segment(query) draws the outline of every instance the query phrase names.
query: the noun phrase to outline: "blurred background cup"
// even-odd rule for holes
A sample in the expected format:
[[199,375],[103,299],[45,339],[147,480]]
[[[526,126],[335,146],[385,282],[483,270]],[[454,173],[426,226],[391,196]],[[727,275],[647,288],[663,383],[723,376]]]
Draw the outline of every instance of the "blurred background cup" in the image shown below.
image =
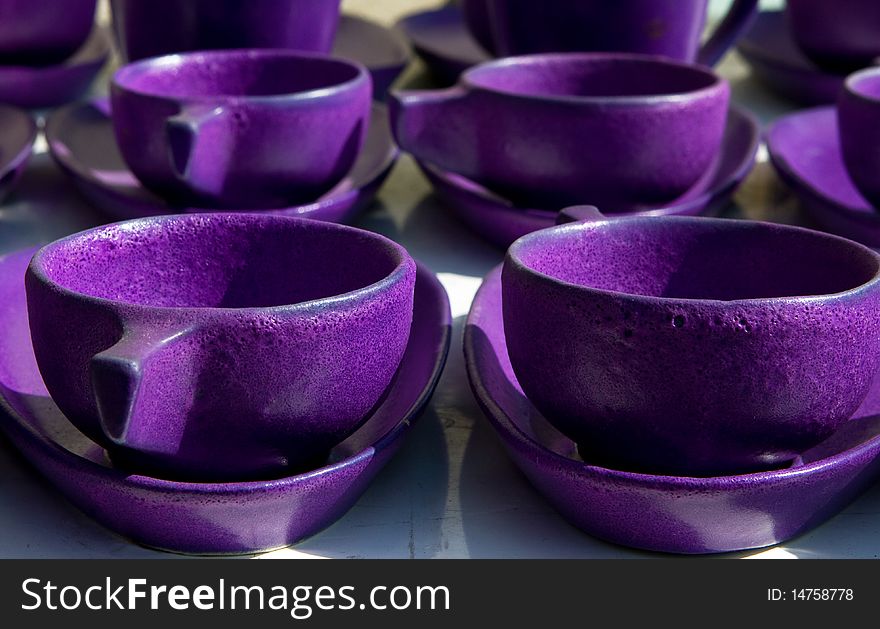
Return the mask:
[[331,50],[339,20],[340,0],[110,0],[116,38],[123,58],[129,61],[176,52],[198,50],[248,48],[276,48],[325,53]]
[[462,0],[467,24],[477,40],[494,53],[503,56],[545,52],[608,51],[660,55],[688,62],[697,61],[711,65],[717,62],[749,25],[757,10],[758,0],[734,0],[713,33],[701,48],[701,37],[707,20],[708,0]]
[[838,72],[847,72],[871,65],[872,61],[880,55],[880,3],[876,0],[787,0],[787,15],[795,40],[804,53],[813,61],[824,68]]
[[44,65],[60,62],[73,54],[86,41],[93,27],[97,0],[0,0],[0,64],[31,65]]
[[846,168],[853,182],[866,199],[876,208],[880,208],[880,68],[873,68],[858,72],[848,77],[838,103],[838,117],[841,148]]

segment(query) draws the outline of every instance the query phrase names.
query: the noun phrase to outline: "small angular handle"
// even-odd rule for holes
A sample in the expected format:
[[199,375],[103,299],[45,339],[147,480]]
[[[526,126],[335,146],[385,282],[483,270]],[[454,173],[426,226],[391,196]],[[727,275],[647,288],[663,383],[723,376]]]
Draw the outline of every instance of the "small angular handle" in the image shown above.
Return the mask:
[[192,171],[192,161],[202,137],[210,126],[219,124],[225,117],[227,110],[221,106],[195,106],[184,109],[174,116],[167,119],[165,125],[169,154],[169,161],[173,172],[180,180],[189,181]]
[[592,221],[605,220],[607,217],[598,210],[595,206],[584,205],[582,206],[576,206],[565,208],[559,212],[556,218],[556,225],[562,225],[577,222],[588,222]]

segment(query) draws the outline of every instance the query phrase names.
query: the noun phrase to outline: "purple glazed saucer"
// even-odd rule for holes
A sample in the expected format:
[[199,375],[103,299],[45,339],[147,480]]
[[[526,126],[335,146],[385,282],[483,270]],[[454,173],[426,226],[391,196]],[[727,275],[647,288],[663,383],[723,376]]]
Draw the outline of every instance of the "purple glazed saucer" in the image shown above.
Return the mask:
[[105,64],[110,54],[110,36],[107,30],[102,28],[95,28],[88,40],[74,55],[62,63],[46,66],[22,66],[0,65],[0,101],[26,108],[41,108],[54,107],[76,100],[86,92]]
[[367,67],[373,79],[374,98],[383,101],[391,85],[407,66],[412,57],[412,50],[409,42],[399,30],[386,27],[358,17],[343,15],[340,21],[331,55],[357,61]]
[[0,104],[0,202],[13,189],[24,171],[30,156],[37,133],[37,124],[30,114],[15,107]]
[[[117,148],[106,98],[88,103],[71,104],[54,112],[46,122],[45,132],[51,155],[63,170],[69,175],[85,197],[114,219],[128,219],[179,212],[203,212],[212,210],[193,208],[176,208],[144,188],[127,167]],[[315,202],[299,206],[264,211],[336,222],[349,222],[370,203],[392,167],[399,153],[390,134],[386,108],[374,103],[367,139],[350,173],[341,182]]]
[[880,213],[861,195],[849,175],[844,164],[838,131],[837,113],[835,107],[823,107],[792,113],[777,120],[765,134],[770,158],[781,178],[790,186],[805,208],[824,230],[859,241],[874,248],[880,247]]
[[587,465],[576,455],[576,446],[549,425],[524,395],[512,369],[506,349],[503,327],[500,266],[488,275],[474,301],[465,329],[464,346],[468,374],[477,400],[498,433],[511,457],[532,483],[566,519],[589,534],[618,544],[656,551],[693,554],[723,552],[763,547],[785,541],[829,519],[874,482],[880,471],[880,376],[854,419],[820,445],[802,454],[790,468],[752,474],[705,478],[645,475]]
[[[460,220],[476,233],[504,250],[516,239],[525,234],[555,225],[557,210],[516,208],[513,203],[469,179],[427,163],[419,163],[421,168],[440,196]],[[645,215],[694,215],[715,213],[724,207],[753,165],[760,139],[759,124],[751,114],[733,106],[730,111],[720,153],[710,169],[700,181],[674,203],[662,208],[646,208],[640,211],[615,214],[622,216]]]
[[783,11],[764,11],[759,14],[753,25],[737,45],[737,49],[751,67],[755,77],[769,89],[781,96],[805,105],[827,104],[835,102],[846,76],[830,73],[819,68],[799,49],[790,31]]
[[440,9],[412,14],[401,19],[398,23],[398,27],[406,36],[412,44],[416,52],[425,62],[438,79],[453,83],[461,73],[472,66],[491,60],[493,56],[484,49],[469,32],[460,9],[452,4]]
[[420,266],[416,285],[413,324],[404,359],[383,403],[356,433],[335,447],[326,466],[304,474],[270,481],[204,484],[166,481],[139,475],[132,475],[113,467],[103,450],[71,425],[48,396],[38,371],[29,338],[24,286],[24,271],[35,249],[27,250],[0,259],[0,426],[25,457],[76,506],[108,528],[143,545],[178,552],[201,554],[235,554],[257,552],[290,545],[314,534],[336,521],[349,509],[396,450],[432,394],[447,355],[451,322],[448,299],[441,285],[430,272]]

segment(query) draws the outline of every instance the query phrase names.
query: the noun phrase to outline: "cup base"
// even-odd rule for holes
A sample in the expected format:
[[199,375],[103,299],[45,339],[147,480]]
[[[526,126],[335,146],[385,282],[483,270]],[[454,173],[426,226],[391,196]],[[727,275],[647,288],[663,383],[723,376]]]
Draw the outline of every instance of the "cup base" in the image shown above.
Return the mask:
[[720,464],[711,466],[693,461],[682,460],[675,462],[661,463],[655,460],[647,463],[639,457],[610,456],[607,449],[596,444],[578,443],[576,448],[581,460],[588,465],[624,472],[661,476],[708,478],[775,471],[798,466],[802,462],[799,454],[788,454],[768,455],[766,460],[747,465]]
[[140,452],[124,449],[104,450],[105,456],[114,468],[133,474],[174,482],[219,483],[276,480],[304,473],[325,467],[331,454],[327,451],[309,458],[295,461],[286,465],[280,462],[276,465],[257,467],[248,467],[246,471],[241,467],[231,465],[228,470],[208,469],[200,465],[177,460],[172,456],[147,455]]

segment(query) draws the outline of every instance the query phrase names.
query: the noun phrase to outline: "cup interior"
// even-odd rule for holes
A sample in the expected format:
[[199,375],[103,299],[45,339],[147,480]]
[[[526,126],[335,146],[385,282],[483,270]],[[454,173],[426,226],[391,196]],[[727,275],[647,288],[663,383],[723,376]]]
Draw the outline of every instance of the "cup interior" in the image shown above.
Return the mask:
[[359,67],[343,60],[276,51],[230,51],[177,54],[134,63],[120,69],[114,79],[116,84],[130,91],[146,95],[178,99],[190,99],[228,97],[267,97],[293,95],[335,88],[358,79],[363,74]]
[[691,93],[709,88],[721,80],[708,69],[673,62],[628,55],[613,56],[597,55],[537,55],[527,59],[522,57],[483,66],[468,73],[467,81],[476,86],[512,95],[557,98],[599,98],[628,97],[649,98]]
[[523,238],[510,252],[527,268],[556,280],[587,288],[655,298],[686,299],[706,299],[726,301],[831,295],[852,290],[874,279],[880,272],[879,258],[868,249],[846,240],[806,230],[741,221],[727,221],[645,218],[603,222],[559,228],[548,236]]
[[151,307],[204,308],[246,308],[283,306],[343,295],[381,282],[403,263],[404,254],[400,248],[380,236],[351,228],[305,220],[227,214],[223,215],[196,215],[157,220],[149,219],[103,227],[66,238],[43,249],[35,259],[38,269],[51,281],[65,289],[86,296]]

